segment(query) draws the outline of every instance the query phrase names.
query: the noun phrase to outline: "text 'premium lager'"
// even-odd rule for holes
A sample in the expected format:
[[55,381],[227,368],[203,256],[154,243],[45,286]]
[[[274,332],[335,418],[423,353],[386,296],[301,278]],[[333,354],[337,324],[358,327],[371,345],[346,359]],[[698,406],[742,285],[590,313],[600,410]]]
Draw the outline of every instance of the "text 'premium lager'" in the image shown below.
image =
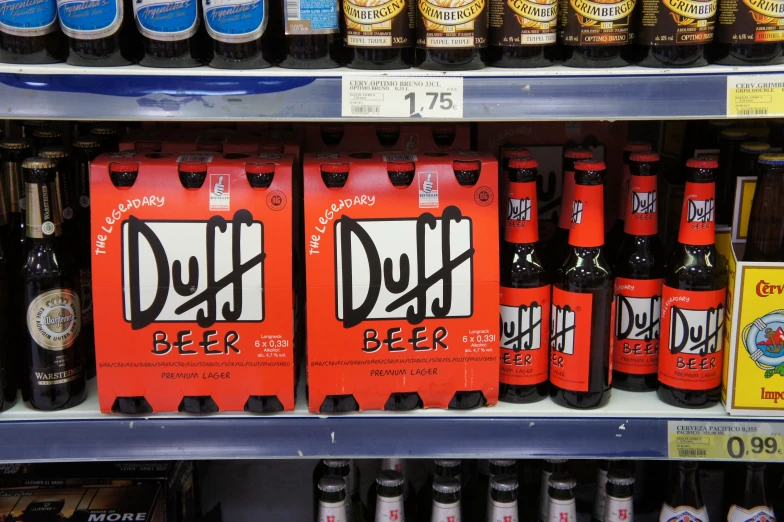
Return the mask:
[[346,64],[349,68],[379,70],[403,69],[411,67],[414,60],[416,5],[414,0],[386,0],[381,2],[364,0],[341,0],[343,4],[343,13],[344,19],[343,30],[344,52]]

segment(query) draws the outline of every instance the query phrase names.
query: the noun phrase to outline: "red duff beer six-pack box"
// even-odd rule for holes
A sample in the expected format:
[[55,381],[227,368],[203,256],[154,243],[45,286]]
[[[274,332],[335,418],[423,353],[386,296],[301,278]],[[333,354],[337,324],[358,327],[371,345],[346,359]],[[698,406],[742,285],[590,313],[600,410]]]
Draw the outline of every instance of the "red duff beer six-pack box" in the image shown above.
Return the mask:
[[93,296],[95,307],[96,354],[100,407],[103,412],[134,413],[184,411],[194,412],[233,411],[274,412],[294,408],[295,367],[293,330],[292,227],[294,201],[292,195],[292,155],[209,154],[143,153],[126,152],[99,156],[91,166]]
[[311,154],[304,156],[305,258],[307,281],[307,360],[310,412],[379,409],[409,409],[415,407],[465,407],[497,403],[499,372],[499,272],[497,160],[489,155],[436,152],[410,155],[375,153],[345,154]]

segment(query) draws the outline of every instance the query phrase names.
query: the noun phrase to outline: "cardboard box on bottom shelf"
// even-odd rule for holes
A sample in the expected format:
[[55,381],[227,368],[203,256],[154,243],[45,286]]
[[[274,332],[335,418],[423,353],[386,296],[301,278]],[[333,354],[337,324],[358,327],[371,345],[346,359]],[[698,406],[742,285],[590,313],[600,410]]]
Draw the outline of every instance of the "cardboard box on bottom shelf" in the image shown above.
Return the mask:
[[361,123],[321,123],[307,125],[305,129],[305,151],[309,153],[339,152],[384,152],[405,151],[409,152],[426,151],[468,151],[471,147],[471,129],[469,124],[427,124]]
[[[333,411],[336,396],[350,405],[349,395],[362,410],[385,408],[393,393],[407,394],[405,404],[417,393],[423,407],[447,407],[459,391],[481,392],[489,405],[497,403],[498,385],[499,293],[497,211],[497,161],[490,155],[418,154],[388,162],[386,154],[343,154],[327,158],[307,154],[304,159],[307,304],[309,410]],[[339,184],[343,180],[343,187],[328,188],[327,182]]]
[[217,411],[250,411],[264,413],[294,409],[294,382],[292,246],[292,173],[293,155],[283,155],[279,159],[227,158],[221,154],[194,156],[190,154],[103,154],[92,163],[91,176],[93,257],[92,262],[97,368],[101,412],[138,413],[166,411],[210,412]]

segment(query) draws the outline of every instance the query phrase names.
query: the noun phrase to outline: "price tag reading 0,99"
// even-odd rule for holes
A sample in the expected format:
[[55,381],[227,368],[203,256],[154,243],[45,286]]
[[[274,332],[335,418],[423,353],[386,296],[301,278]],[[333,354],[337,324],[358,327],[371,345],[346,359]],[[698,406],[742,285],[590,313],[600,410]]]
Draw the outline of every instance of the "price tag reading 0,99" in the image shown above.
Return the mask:
[[463,117],[463,77],[412,76],[404,77],[347,75],[342,78],[342,117],[385,118],[413,118],[458,119]]
[[781,461],[784,457],[784,425],[765,423],[743,422],[668,421],[668,453],[670,458],[690,459],[701,458],[715,460]]

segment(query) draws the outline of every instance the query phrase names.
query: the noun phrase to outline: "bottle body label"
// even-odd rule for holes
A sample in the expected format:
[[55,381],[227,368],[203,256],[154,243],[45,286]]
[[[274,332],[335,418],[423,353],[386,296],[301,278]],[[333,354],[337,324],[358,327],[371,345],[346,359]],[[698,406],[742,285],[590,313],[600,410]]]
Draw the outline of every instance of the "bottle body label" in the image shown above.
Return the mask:
[[637,0],[614,0],[601,2],[593,0],[560,0],[559,15],[561,26],[561,40],[565,45],[580,46],[613,46],[629,44],[631,39],[630,26],[632,14]]
[[48,34],[57,30],[57,9],[56,0],[0,0],[0,31],[10,35],[25,37],[36,37]]
[[733,504],[728,511],[727,522],[776,522],[776,519],[772,509],[766,506],[758,506],[748,510]]
[[284,7],[285,35],[304,35],[333,34],[339,32],[339,10],[338,0],[284,0]]
[[376,513],[375,517],[376,522],[405,522],[404,500],[403,496],[396,497],[392,498],[380,496],[377,496],[376,505]]
[[431,522],[461,522],[461,512],[460,503],[444,504],[434,501],[432,508]]
[[639,280],[617,277],[614,284],[615,314],[613,361],[614,369],[624,373],[640,375],[657,373],[658,368],[660,329],[660,321],[663,279]]
[[489,511],[488,515],[487,522],[519,522],[517,502],[507,503],[498,502],[491,499],[488,504]]
[[642,19],[639,34],[639,43],[645,45],[690,45],[711,43],[713,39],[717,8],[717,0],[642,0]]
[[606,496],[603,518],[603,522],[634,522],[633,505],[633,500],[631,497],[627,498],[618,498],[610,496]]
[[[81,314],[79,296],[69,289],[57,288],[42,293],[31,301],[27,310],[27,327],[31,341],[41,349],[54,355],[45,359],[38,357],[32,359],[36,362],[30,369],[31,384],[38,386],[52,386],[65,384],[81,378],[83,373],[83,362],[80,353],[73,348],[81,329]],[[48,361],[45,368],[39,366],[44,360]]]
[[348,505],[345,499],[344,500],[336,503],[319,501],[319,505],[318,522],[348,522],[348,515],[347,517]]
[[349,47],[398,48],[412,47],[415,34],[415,0],[386,0],[381,3],[371,3],[366,0],[343,0],[343,10],[346,27],[345,45]]
[[235,44],[247,43],[259,39],[267,28],[268,18],[267,0],[202,0],[205,24],[208,33],[211,38],[224,43]]
[[718,42],[729,44],[755,44],[784,41],[784,1],[780,0],[719,0],[719,12],[716,30],[716,38]]
[[518,288],[501,287],[500,307],[501,327],[500,382],[511,385],[535,385],[548,380],[549,350],[550,303],[551,285],[544,285],[539,287],[522,289]]
[[553,286],[550,322],[550,382],[561,389],[579,392],[589,392],[589,381],[591,342],[592,306],[593,296],[589,293],[579,293],[566,291]]
[[548,495],[548,509],[547,522],[577,522],[576,509],[576,504],[574,499],[568,500],[560,500],[554,499]]
[[637,176],[629,175],[628,184],[624,222],[624,232],[629,235],[640,236],[649,236],[657,234],[658,230],[657,215],[657,176]]
[[445,6],[437,0],[418,0],[417,47],[431,49],[451,49],[482,48],[487,46],[488,26],[487,0],[458,0]]
[[122,0],[57,0],[57,6],[61,29],[67,37],[85,40],[94,40],[111,36],[119,30],[123,20],[124,13]]
[[704,507],[699,510],[688,506],[679,506],[674,508],[665,503],[661,507],[659,518],[659,522],[709,522],[707,509]]
[[557,18],[558,0],[543,0],[539,2],[531,0],[496,0],[490,4],[489,18],[490,22],[490,44],[494,46],[531,46],[554,45],[557,41]]
[[195,35],[198,29],[198,9],[197,0],[135,0],[134,5],[134,13],[138,29],[143,36],[154,40],[167,41],[178,41],[187,39]]
[[522,183],[518,182],[509,182],[506,201],[505,240],[512,243],[523,244],[535,243],[539,240],[538,227],[536,181]]
[[597,472],[597,478],[593,508],[593,520],[604,522],[605,505],[607,497],[606,491],[607,477],[608,471],[600,468]]
[[693,390],[709,390],[721,385],[723,360],[721,351],[723,343],[726,289],[707,291],[690,291],[675,289],[664,284],[662,294],[661,331],[661,340],[665,349],[661,350],[659,357],[658,374],[659,381],[674,388]]

